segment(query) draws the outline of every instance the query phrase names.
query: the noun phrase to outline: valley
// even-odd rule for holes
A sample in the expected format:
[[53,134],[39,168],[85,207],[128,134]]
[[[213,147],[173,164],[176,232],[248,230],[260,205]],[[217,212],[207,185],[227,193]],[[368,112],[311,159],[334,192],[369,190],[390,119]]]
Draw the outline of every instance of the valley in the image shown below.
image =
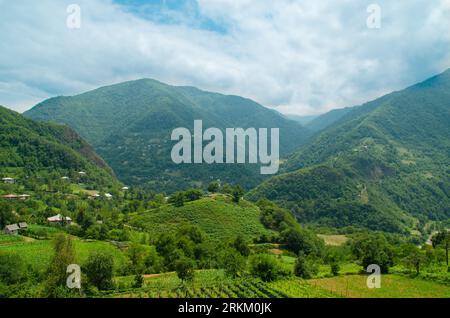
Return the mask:
[[[0,106],[0,227],[0,297],[61,298],[120,298],[244,298],[449,297],[450,272],[448,268],[449,227],[450,71],[446,71],[426,81],[367,103],[311,119],[307,125],[317,125],[314,129],[308,128],[248,99],[202,91],[192,87],[173,86],[147,79],[116,84],[71,97],[55,97],[40,103],[23,115]],[[169,156],[175,141],[170,138],[172,130],[181,127],[194,131],[196,121],[201,119],[206,127],[280,130],[280,171],[273,176],[260,174],[259,167],[248,163],[223,165],[175,165]],[[81,290],[66,288],[67,267],[71,263],[81,267]],[[368,288],[366,268],[372,264],[379,265],[382,281],[380,290]],[[189,141],[199,137],[189,133]]]

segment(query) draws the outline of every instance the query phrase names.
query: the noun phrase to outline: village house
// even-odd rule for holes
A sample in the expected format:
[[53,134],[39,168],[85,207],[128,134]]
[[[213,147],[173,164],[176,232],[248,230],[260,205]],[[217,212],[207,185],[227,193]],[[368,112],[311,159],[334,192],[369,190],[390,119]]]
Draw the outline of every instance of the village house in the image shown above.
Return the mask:
[[11,235],[17,235],[20,228],[19,227],[17,224],[6,225],[3,232],[6,234]]
[[129,190],[129,187],[124,186],[123,188],[122,186],[122,190],[125,191]]
[[108,200],[112,199],[113,196],[109,193],[105,193],[105,196]]
[[26,222],[21,222],[17,224],[12,224],[5,226],[4,230],[2,231],[6,234],[11,235],[17,235],[19,231],[24,230],[25,230],[29,227],[28,226]]
[[28,229],[28,224],[25,222],[19,222],[18,225],[20,230],[24,230]]
[[15,194],[6,194],[8,195],[3,195],[2,198],[10,200],[18,200],[16,199],[22,200],[26,200],[30,198],[30,195],[26,194],[17,195]]
[[14,178],[6,177],[4,178],[2,178],[3,183],[8,184],[13,184],[15,183],[15,179]]
[[59,214],[48,218],[47,219],[48,222],[54,224],[65,224],[70,225],[72,221],[73,220],[69,217],[64,217],[63,215]]
[[90,195],[88,198],[88,199],[93,200],[94,200],[100,197],[100,195],[96,193],[97,194]]
[[9,200],[15,200],[19,198],[19,196],[15,194],[6,194],[8,195],[3,195],[2,198]]

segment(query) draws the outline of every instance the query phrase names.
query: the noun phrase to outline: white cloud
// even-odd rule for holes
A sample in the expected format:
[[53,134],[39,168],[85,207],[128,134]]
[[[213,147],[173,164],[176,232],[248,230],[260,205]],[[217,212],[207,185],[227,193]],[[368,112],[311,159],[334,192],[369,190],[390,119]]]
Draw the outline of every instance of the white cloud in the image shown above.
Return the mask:
[[[22,111],[40,100],[51,96],[75,94],[104,85],[148,76],[171,84],[192,85],[204,89],[250,97],[263,104],[288,113],[306,114],[323,112],[333,108],[354,105],[388,92],[409,85],[450,67],[450,6],[448,0],[423,1],[378,1],[382,10],[382,28],[369,30],[366,26],[367,7],[372,1],[325,1],[199,0],[198,4],[201,14],[225,28],[227,32],[215,32],[194,27],[194,23],[164,24],[143,19],[106,0],[76,1],[82,9],[82,24],[79,30],[66,29],[66,6],[74,1],[0,1],[0,103]],[[183,16],[184,23],[193,17]]]

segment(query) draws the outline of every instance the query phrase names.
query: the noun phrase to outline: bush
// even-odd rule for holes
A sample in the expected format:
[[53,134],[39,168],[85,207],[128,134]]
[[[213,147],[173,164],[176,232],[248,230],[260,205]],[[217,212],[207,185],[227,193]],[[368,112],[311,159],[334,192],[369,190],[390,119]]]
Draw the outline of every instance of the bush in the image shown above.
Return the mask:
[[177,274],[178,277],[183,281],[189,281],[193,280],[194,276],[194,262],[190,259],[186,257],[180,257],[175,263],[175,270]]
[[83,268],[89,282],[91,284],[100,290],[105,290],[110,289],[113,285],[113,273],[114,261],[112,255],[101,252],[92,252],[89,256]]
[[333,276],[337,276],[339,275],[340,267],[339,263],[337,262],[332,262],[331,265],[331,273]]
[[296,260],[294,267],[294,274],[299,277],[306,279],[312,278],[315,274],[316,276],[318,272],[318,267],[316,263],[312,260],[307,258],[302,254]]
[[364,234],[360,235],[352,241],[351,248],[353,255],[357,257],[361,262],[361,263],[365,270],[369,265],[374,264],[378,265],[380,268],[382,273],[388,273],[389,267],[393,265],[394,252],[392,247],[387,241],[384,235],[379,233],[374,234]]
[[233,278],[240,277],[242,276],[246,269],[246,258],[239,253],[232,249],[228,249],[224,254],[222,260],[222,267],[224,268],[225,274],[229,277]]
[[295,228],[290,228],[282,232],[282,239],[288,249],[297,254],[302,253],[306,255],[312,254],[317,256],[321,254],[324,249],[324,244],[322,240],[318,238],[315,234],[310,231],[305,229]]
[[26,272],[24,263],[20,256],[12,254],[2,253],[0,255],[0,282],[1,282],[7,285],[17,284],[25,279]]
[[282,273],[282,269],[274,257],[266,254],[257,254],[250,257],[250,272],[253,276],[258,277],[264,281],[271,281],[276,280],[278,276]]
[[236,249],[241,255],[245,256],[249,256],[250,254],[250,249],[247,243],[242,235],[240,235],[236,237],[236,238],[232,243],[232,247]]

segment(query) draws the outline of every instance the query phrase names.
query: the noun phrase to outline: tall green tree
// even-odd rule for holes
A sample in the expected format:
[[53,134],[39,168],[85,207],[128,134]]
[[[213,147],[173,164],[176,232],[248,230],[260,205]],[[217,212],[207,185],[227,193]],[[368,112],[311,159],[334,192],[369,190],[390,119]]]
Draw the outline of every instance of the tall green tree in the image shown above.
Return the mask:
[[95,251],[90,254],[86,262],[83,267],[84,272],[86,275],[89,282],[100,290],[107,290],[113,286],[113,275],[114,261],[113,256],[109,254],[101,251]]
[[67,269],[68,265],[76,263],[75,251],[71,237],[61,233],[55,236],[53,243],[54,254],[47,270],[47,280],[45,286],[45,290],[46,296],[51,298],[64,296],[69,291],[66,289],[67,273]]

